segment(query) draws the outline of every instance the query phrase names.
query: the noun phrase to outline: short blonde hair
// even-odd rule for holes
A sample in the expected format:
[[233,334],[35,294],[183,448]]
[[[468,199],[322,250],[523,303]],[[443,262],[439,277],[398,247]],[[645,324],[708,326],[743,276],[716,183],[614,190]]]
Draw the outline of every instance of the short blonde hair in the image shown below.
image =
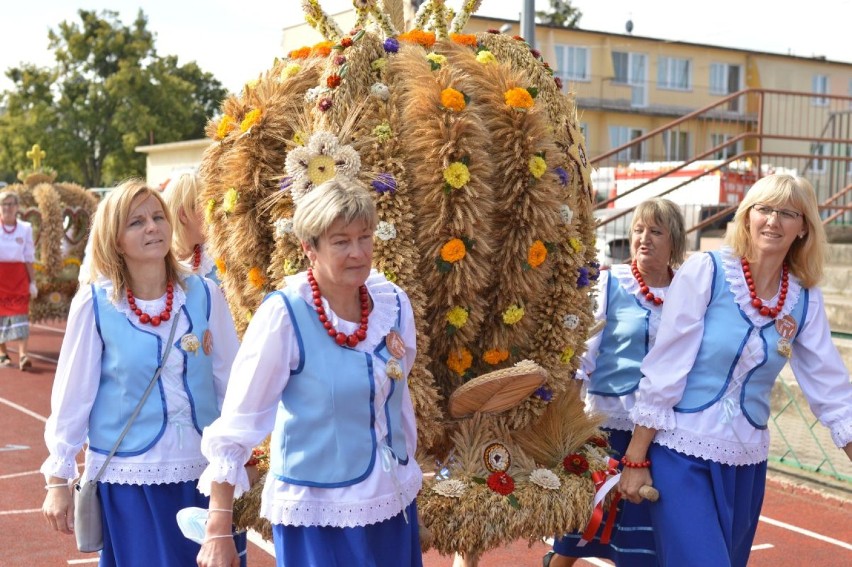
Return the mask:
[[[163,199],[159,192],[147,186],[141,179],[130,179],[111,190],[99,205],[94,216],[91,233],[92,261],[91,280],[95,282],[100,275],[108,279],[113,283],[113,299],[117,300],[125,293],[129,280],[129,271],[118,246],[119,235],[125,229],[134,201],[139,197],[152,196],[158,200],[163,208],[167,221],[172,224],[171,217]],[[182,285],[182,272],[171,248],[165,258],[167,279]]]
[[661,198],[653,198],[642,202],[635,208],[631,224],[631,233],[637,222],[652,222],[657,225],[666,227],[669,233],[671,244],[671,253],[669,261],[670,266],[677,267],[684,262],[686,251],[686,235],[685,222],[681,208],[669,199]]
[[785,257],[791,271],[801,282],[807,288],[817,285],[822,279],[827,248],[826,236],[819,213],[815,191],[809,181],[804,178],[785,174],[777,174],[767,176],[757,181],[749,190],[737,209],[732,227],[726,236],[727,243],[738,256],[753,258],[753,244],[749,230],[748,217],[751,208],[758,203],[774,207],[787,205],[802,211],[806,234],[801,238],[796,238],[791,245]]
[[16,205],[20,206],[20,201],[19,197],[17,193],[13,191],[2,191],[0,194],[0,203],[1,203],[10,197],[14,199]]
[[181,209],[194,223],[202,182],[196,173],[187,172],[182,174],[165,189],[165,203],[174,222],[173,227],[172,246],[177,258],[186,259],[193,253],[194,245],[188,241],[188,227],[180,219]]
[[334,178],[320,185],[311,191],[297,202],[293,219],[295,234],[299,240],[316,247],[321,236],[325,234],[336,220],[341,219],[347,225],[357,221],[364,221],[368,226],[376,228],[378,217],[374,198],[364,186],[354,180]]

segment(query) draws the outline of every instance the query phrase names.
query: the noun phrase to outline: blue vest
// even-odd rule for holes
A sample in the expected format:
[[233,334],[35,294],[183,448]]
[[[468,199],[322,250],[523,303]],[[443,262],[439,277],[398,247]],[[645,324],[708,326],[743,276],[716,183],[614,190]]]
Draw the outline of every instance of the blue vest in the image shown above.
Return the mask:
[[[721,398],[729,385],[750,333],[755,327],[749,318],[742,312],[730,291],[718,252],[711,252],[714,270],[710,301],[705,315],[703,338],[693,366],[687,376],[686,387],[682,398],[674,408],[676,412],[698,412],[711,406]],[[742,412],[751,425],[758,429],[765,429],[770,412],[769,400],[772,386],[788,359],[777,352],[777,343],[781,337],[775,327],[775,319],[759,329],[763,358],[748,374],[744,380],[739,401]],[[797,337],[806,318],[809,292],[804,289],[790,315],[796,320],[798,326]]]
[[[91,450],[108,455],[137,405],[154,374],[162,357],[163,345],[160,337],[127,318],[124,313],[117,311],[107,297],[104,289],[92,283],[93,304],[97,329],[104,346],[101,361],[101,375],[98,389],[89,418],[89,442]],[[212,359],[200,348],[194,353],[189,353],[180,348],[180,336],[176,335],[173,348],[183,355],[183,384],[191,406],[193,424],[199,433],[219,415],[218,402],[212,379]],[[167,419],[166,399],[161,376],[158,383],[143,405],[139,414],[116,452],[116,456],[132,456],[146,452],[159,440],[165,430]],[[182,308],[181,318],[190,325],[187,333],[192,333],[201,340],[207,328],[210,311],[210,296],[206,284],[198,276],[188,276],[186,280],[186,302]]]
[[622,396],[632,393],[637,389],[641,376],[640,366],[649,348],[649,324],[651,312],[636,296],[625,289],[614,274],[610,273],[607,284],[606,303],[606,325],[603,330],[595,369],[591,376],[588,391],[591,394],[603,396]]
[[[300,297],[298,291],[286,287],[269,295],[280,294],[286,306],[298,341],[300,360],[281,396],[271,443],[271,470],[278,479],[296,485],[329,488],[348,486],[359,483],[368,477],[374,467],[377,446],[374,405],[375,396],[374,359],[371,354],[335,345],[320,322],[313,307]],[[406,380],[391,381],[391,390],[383,411],[388,433],[384,442],[392,449],[397,462],[408,463],[408,453],[401,418],[403,392],[407,385]],[[379,363],[383,364],[390,358],[384,340],[373,353]],[[401,312],[396,319],[399,326]]]

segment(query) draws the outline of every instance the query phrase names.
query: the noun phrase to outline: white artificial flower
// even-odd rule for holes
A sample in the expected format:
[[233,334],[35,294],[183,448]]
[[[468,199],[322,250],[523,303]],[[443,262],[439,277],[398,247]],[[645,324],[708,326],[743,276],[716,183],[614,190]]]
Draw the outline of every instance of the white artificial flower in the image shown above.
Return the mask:
[[560,213],[562,220],[564,224],[570,224],[573,218],[573,212],[567,204],[563,204],[560,208]]
[[307,90],[304,97],[306,102],[311,103],[316,101],[322,95],[327,93],[331,90],[327,87],[320,86],[316,86]]
[[467,490],[465,483],[455,479],[449,479],[447,480],[443,480],[435,484],[432,488],[432,490],[440,495],[451,498],[460,498]]
[[293,229],[294,224],[292,218],[281,218],[276,220],[274,224],[275,232],[275,237],[280,239],[284,237],[288,234],[293,233],[294,227]]
[[385,221],[380,221],[377,225],[375,232],[376,237],[383,241],[387,241],[396,238],[397,234],[396,229],[394,225]]
[[289,187],[295,203],[313,189],[315,185],[338,176],[345,176],[353,179],[357,177],[361,167],[360,156],[352,146],[346,145],[341,145],[336,135],[329,132],[315,132],[308,140],[305,145],[292,149],[287,155],[285,162],[285,169],[292,182]]
[[555,473],[548,469],[542,468],[534,469],[528,478],[530,482],[546,489],[553,490],[558,490],[562,483]]
[[191,352],[196,354],[201,345],[199,339],[193,334],[189,333],[181,337],[180,344],[181,349],[187,352]]
[[563,319],[563,325],[567,328],[572,330],[576,328],[579,324],[580,320],[578,316],[574,314],[566,314]]
[[371,87],[371,95],[376,97],[383,101],[387,101],[390,95],[389,89],[385,84],[376,82]]

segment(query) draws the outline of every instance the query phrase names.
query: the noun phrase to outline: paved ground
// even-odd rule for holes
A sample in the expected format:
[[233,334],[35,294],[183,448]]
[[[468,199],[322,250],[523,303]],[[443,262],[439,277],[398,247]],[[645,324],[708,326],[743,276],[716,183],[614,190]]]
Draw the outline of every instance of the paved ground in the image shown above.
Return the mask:
[[[0,567],[55,567],[96,564],[96,556],[76,552],[73,540],[49,530],[40,514],[44,480],[37,470],[47,453],[43,445],[43,423],[49,413],[49,399],[55,365],[63,332],[62,323],[33,326],[30,353],[36,364],[33,373],[22,373],[15,369],[0,369],[0,515]],[[803,473],[797,476],[781,475],[775,470],[771,475],[762,516],[749,565],[755,567],[819,566],[830,567],[852,565],[852,491],[848,483],[835,482]],[[487,553],[481,560],[480,567],[535,567],[541,564],[541,557],[549,548],[543,541],[530,546],[524,541]],[[256,539],[249,549],[249,562],[252,567],[273,567],[274,560],[268,551],[269,546]],[[451,567],[452,559],[433,552],[424,555],[424,567]],[[577,562],[578,567],[609,564],[598,560]]]

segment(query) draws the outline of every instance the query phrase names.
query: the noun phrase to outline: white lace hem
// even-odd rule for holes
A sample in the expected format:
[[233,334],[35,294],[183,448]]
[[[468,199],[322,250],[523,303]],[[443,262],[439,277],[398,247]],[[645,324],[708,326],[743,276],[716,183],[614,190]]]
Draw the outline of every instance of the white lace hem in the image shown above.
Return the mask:
[[769,450],[769,435],[764,435],[761,443],[742,443],[738,441],[731,441],[712,438],[681,430],[658,432],[654,441],[663,446],[667,447],[680,453],[728,465],[752,465],[767,461]]
[[[131,463],[109,464],[99,481],[107,483],[135,485],[151,485],[168,484],[192,481],[196,481],[207,466],[207,460],[202,460],[176,463]],[[83,476],[85,481],[96,476],[102,465],[102,461],[87,464]]]
[[401,486],[402,497],[393,492],[374,499],[355,502],[308,502],[276,499],[275,480],[267,481],[263,493],[261,509],[261,516],[266,518],[273,524],[300,526],[355,527],[375,524],[389,519],[397,515],[414,500],[422,485],[422,477],[418,474]]
[[243,464],[235,463],[222,458],[217,458],[212,461],[199,477],[198,490],[203,494],[210,496],[212,482],[227,483],[235,486],[235,498],[237,498],[250,489],[250,485],[248,475]]
[[[374,350],[396,324],[399,307],[397,301],[397,289],[395,285],[387,280],[379,271],[372,270],[365,283],[367,287],[374,306],[369,316],[369,322],[366,339],[362,344],[370,351]],[[302,272],[285,278],[286,285],[294,286],[301,297],[311,305],[313,305],[313,298],[311,288],[307,281],[307,272]],[[356,329],[360,323],[342,320],[330,308],[324,297],[323,304],[333,325],[344,333],[346,329]]]
[[[732,250],[728,247],[724,247],[720,252],[726,280],[729,284],[729,288],[736,302],[740,308],[756,326],[763,326],[771,322],[772,318],[760,314],[759,310],[752,305],[750,294],[744,275],[740,258],[734,255]],[[788,289],[785,302],[780,313],[777,318],[780,319],[789,314],[796,307],[802,287],[799,281],[793,274],[789,274]],[[777,299],[780,292],[780,283],[779,290],[767,303],[772,305],[777,304]]]
[[75,460],[67,460],[57,457],[49,456],[39,469],[47,477],[51,476],[60,478],[71,479],[77,478],[78,474],[78,466]]
[[659,408],[645,405],[637,401],[636,405],[630,410],[629,417],[634,424],[658,430],[673,430],[676,426],[675,411],[671,408]]
[[601,426],[608,429],[632,432],[634,428],[634,424],[627,413],[623,415],[606,415],[606,420]]
[[852,422],[847,420],[839,423],[830,424],[830,428],[832,439],[836,446],[840,448],[843,448],[852,441]]

